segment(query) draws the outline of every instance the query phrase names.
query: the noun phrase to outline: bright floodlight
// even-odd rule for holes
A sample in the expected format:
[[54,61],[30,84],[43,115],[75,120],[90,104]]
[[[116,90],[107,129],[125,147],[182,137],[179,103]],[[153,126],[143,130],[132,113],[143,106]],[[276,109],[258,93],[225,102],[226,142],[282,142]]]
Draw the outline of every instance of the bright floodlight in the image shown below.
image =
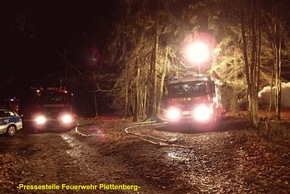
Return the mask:
[[187,53],[188,59],[192,62],[202,63],[203,62],[209,59],[210,55],[209,49],[207,44],[203,42],[199,41],[198,41],[191,44],[187,47]]

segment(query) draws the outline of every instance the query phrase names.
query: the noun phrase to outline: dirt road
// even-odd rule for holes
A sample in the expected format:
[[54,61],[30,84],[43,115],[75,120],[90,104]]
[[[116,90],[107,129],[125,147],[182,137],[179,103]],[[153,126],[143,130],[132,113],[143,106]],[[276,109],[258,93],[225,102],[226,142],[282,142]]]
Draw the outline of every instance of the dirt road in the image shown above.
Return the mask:
[[24,130],[11,139],[0,135],[0,193],[146,193],[158,193],[162,194],[179,193],[290,193],[290,145],[289,141],[281,142],[270,142],[252,133],[242,130],[246,126],[241,123],[224,122],[219,130],[212,132],[194,132],[178,128],[168,130],[165,124],[132,126],[128,121],[110,118],[101,118],[97,120],[83,120],[77,129],[64,132],[28,134]]

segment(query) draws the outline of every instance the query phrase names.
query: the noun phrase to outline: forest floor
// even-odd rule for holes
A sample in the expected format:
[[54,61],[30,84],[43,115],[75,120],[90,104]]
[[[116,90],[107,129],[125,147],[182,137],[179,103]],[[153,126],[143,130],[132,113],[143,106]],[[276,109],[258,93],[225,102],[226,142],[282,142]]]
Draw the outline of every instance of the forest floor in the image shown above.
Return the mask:
[[270,122],[267,134],[265,126],[258,130],[249,128],[249,122],[244,113],[234,114],[227,113],[216,130],[204,132],[195,130],[182,126],[170,129],[163,123],[146,124],[134,123],[127,119],[108,117],[101,117],[93,119],[80,118],[80,125],[75,129],[68,131],[41,132],[32,134],[22,130],[15,136],[11,138],[0,136],[0,193],[143,193],[147,194],[213,193],[290,193],[290,153],[289,128],[290,114],[284,113],[280,128],[283,129],[278,130],[274,121]]

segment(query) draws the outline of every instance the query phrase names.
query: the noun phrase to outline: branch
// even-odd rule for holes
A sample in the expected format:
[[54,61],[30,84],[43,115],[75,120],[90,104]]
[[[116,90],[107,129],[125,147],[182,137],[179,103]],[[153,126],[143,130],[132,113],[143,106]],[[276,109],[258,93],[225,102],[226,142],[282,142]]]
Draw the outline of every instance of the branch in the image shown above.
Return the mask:
[[77,72],[81,75],[85,77],[85,75],[79,70],[67,59],[65,55],[60,53],[59,51],[55,50],[56,53],[65,60],[65,62]]
[[93,91],[89,91],[93,93],[100,92],[111,92],[114,90],[112,89],[101,89],[97,83],[96,85],[96,89]]

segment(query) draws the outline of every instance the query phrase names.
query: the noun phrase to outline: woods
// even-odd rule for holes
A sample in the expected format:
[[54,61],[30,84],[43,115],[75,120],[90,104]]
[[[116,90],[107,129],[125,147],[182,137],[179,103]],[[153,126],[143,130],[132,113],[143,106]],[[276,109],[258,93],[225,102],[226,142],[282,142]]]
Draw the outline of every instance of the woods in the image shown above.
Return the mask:
[[[158,118],[162,110],[162,102],[168,79],[174,76],[181,75],[188,69],[197,71],[197,65],[189,62],[184,53],[183,49],[189,38],[199,33],[205,33],[212,37],[218,43],[212,48],[211,64],[203,69],[203,73],[210,74],[215,71],[219,76],[223,84],[222,100],[226,109],[235,112],[239,111],[239,102],[245,101],[251,122],[254,127],[258,127],[259,123],[258,113],[259,109],[258,93],[264,86],[271,85],[275,90],[275,104],[277,121],[280,119],[281,83],[288,74],[282,75],[289,69],[288,54],[289,33],[287,27],[289,15],[282,7],[289,6],[286,1],[267,1],[267,4],[259,0],[249,1],[232,0],[214,1],[197,1],[193,2],[172,0],[168,1],[135,1],[131,0],[125,1],[117,1],[121,7],[111,20],[107,19],[112,24],[105,26],[110,29],[100,45],[97,41],[94,46],[102,50],[100,58],[96,63],[96,68],[87,68],[82,65],[82,61],[78,60],[77,68],[91,84],[85,84],[81,81],[74,86],[77,91],[82,86],[94,96],[95,116],[99,115],[97,102],[105,96],[111,99],[108,106],[117,114],[124,117],[132,116],[134,121]],[[71,75],[80,74],[68,64],[68,69],[72,69]],[[65,57],[67,60],[76,62],[74,58]],[[273,105],[269,102],[268,111]],[[89,44],[82,44],[87,46],[86,50],[90,48]]]

